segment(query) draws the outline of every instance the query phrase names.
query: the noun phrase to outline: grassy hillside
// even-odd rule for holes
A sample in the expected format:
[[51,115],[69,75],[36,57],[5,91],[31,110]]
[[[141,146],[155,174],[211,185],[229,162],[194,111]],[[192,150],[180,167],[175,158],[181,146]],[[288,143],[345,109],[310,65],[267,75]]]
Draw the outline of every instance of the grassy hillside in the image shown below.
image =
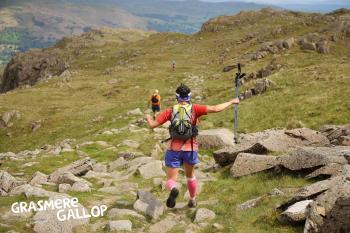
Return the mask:
[[53,1],[41,0],[19,1],[18,0],[12,1],[5,0],[0,2],[0,63],[7,63],[15,51],[25,51],[31,48],[41,48],[50,46],[63,37],[67,37],[83,33],[95,28],[107,27],[114,28],[126,28],[143,29],[161,31],[172,31],[186,33],[192,33],[197,32],[200,28],[202,23],[214,16],[226,14],[232,14],[244,9],[261,9],[264,5],[249,3],[207,3],[199,1],[160,1],[138,0],[129,1],[107,0],[100,1],[82,0],[66,1],[68,0]]
[[[14,127],[0,129],[0,152],[17,151],[38,148],[45,144],[53,144],[67,138],[75,138],[77,143],[93,140],[103,140],[116,146],[124,139],[132,139],[140,142],[141,146],[139,150],[148,155],[159,139],[155,139],[152,131],[132,132],[125,130],[114,136],[99,134],[108,129],[130,127],[141,117],[128,117],[126,113],[135,108],[147,109],[146,100],[154,89],[159,89],[164,101],[163,107],[170,107],[174,102],[174,89],[182,82],[193,88],[194,98],[201,96],[203,100],[194,102],[209,104],[216,104],[233,98],[234,93],[233,80],[234,72],[222,73],[223,67],[240,62],[244,64],[243,71],[249,73],[264,67],[274,59],[284,67],[278,72],[268,77],[277,84],[265,93],[242,102],[239,108],[240,118],[240,132],[253,132],[275,127],[295,127],[306,126],[316,129],[325,124],[342,124],[350,122],[350,91],[349,87],[350,57],[349,37],[335,30],[338,20],[349,20],[350,15],[346,11],[331,15],[303,14],[292,12],[277,12],[267,9],[257,12],[244,12],[234,16],[224,17],[209,21],[200,32],[194,35],[171,33],[112,32],[108,30],[97,34],[87,44],[83,36],[64,41],[57,46],[63,48],[61,52],[70,62],[71,79],[67,84],[57,77],[28,89],[21,89],[0,95],[0,113],[17,109],[21,114],[21,118],[14,121]],[[259,207],[242,213],[234,208],[237,204],[264,194],[276,187],[290,189],[301,186],[309,182],[287,174],[277,177],[267,173],[249,176],[241,179],[229,178],[225,169],[215,175],[220,180],[206,185],[199,200],[219,199],[219,203],[212,207],[217,215],[217,221],[225,226],[226,232],[303,232],[299,227],[293,228],[280,225],[276,219],[275,204],[288,197],[276,197],[264,199]],[[311,33],[315,33],[327,39],[336,34],[338,39],[334,42],[330,42],[330,54],[320,54],[315,51],[303,51],[295,44],[291,49],[268,55],[257,61],[251,60],[249,55],[256,52],[265,42],[293,37],[297,39]],[[52,160],[42,158],[39,164],[23,169],[26,178],[38,170],[48,173],[61,166],[79,158],[75,153],[65,153],[63,161],[60,156]],[[231,128],[233,123],[232,111],[228,110],[219,114],[206,116],[201,123],[200,129],[223,127]],[[115,159],[115,152],[106,150],[95,144],[82,149],[99,162],[108,162]],[[13,172],[17,171],[22,161],[6,161],[2,166]],[[97,199],[93,195],[77,194],[85,204]],[[40,120],[42,126],[35,132],[31,132],[31,123]],[[150,187],[147,182],[135,177],[142,187]],[[13,199],[9,198],[0,200],[7,206]],[[176,71],[171,70],[172,60],[176,61]],[[255,83],[251,82],[244,84],[242,91]],[[203,232],[213,232],[213,228],[207,227]],[[211,151],[201,151],[201,154],[211,155]],[[120,146],[116,150],[123,151],[126,147]],[[160,196],[165,197],[166,193],[159,191]],[[183,232],[182,228],[173,232]]]

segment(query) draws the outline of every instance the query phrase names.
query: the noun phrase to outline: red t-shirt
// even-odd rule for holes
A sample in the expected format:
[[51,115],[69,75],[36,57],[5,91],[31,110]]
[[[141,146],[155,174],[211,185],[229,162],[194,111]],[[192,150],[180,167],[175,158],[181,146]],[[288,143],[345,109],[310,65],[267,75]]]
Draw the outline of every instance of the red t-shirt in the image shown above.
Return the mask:
[[[173,139],[168,142],[168,148],[169,150],[178,151],[190,151],[192,150],[191,143],[191,139],[189,139],[185,142],[181,140],[177,139]],[[192,124],[195,125],[198,123],[198,119],[202,116],[207,114],[207,107],[204,105],[193,104],[192,109]],[[157,120],[158,123],[163,124],[166,122],[171,120],[172,112],[172,108],[169,108],[159,114],[156,120]],[[193,138],[193,149],[194,151],[198,151],[198,144],[196,138]]]

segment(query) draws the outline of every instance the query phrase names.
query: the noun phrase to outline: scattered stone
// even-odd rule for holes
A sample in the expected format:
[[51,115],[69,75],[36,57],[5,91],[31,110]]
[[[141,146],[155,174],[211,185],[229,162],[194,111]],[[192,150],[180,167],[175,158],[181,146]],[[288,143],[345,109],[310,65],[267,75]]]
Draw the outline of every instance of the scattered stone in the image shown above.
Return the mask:
[[56,183],[59,184],[65,183],[73,185],[74,183],[79,182],[87,184],[88,186],[92,186],[92,184],[86,180],[83,179],[76,176],[69,172],[66,172],[57,178]]
[[208,209],[204,208],[199,208],[196,212],[195,217],[193,222],[195,223],[199,223],[201,222],[213,220],[215,217],[216,216],[214,212]]
[[174,228],[178,223],[172,216],[169,216],[164,219],[154,224],[149,228],[149,232],[152,233],[164,233],[168,232]]
[[58,189],[59,193],[66,193],[71,190],[72,186],[69,184],[59,184]]
[[[78,227],[79,226],[85,225],[89,223],[89,219],[88,218],[82,219],[71,219],[68,221],[58,221],[57,218],[57,210],[47,209],[49,210],[36,212],[36,213],[33,219],[34,221],[34,231],[38,233],[46,233],[50,232],[51,233],[73,233],[74,228]],[[78,208],[76,208],[81,214],[84,208],[85,213],[88,213],[88,209],[87,211],[82,205],[78,203]],[[64,209],[61,214],[62,215],[68,216],[68,209]],[[48,200],[55,200],[55,198],[51,198]],[[61,198],[63,197],[58,197]]]
[[127,167],[128,162],[123,158],[125,157],[121,157],[116,160],[110,163],[109,164],[109,169],[107,170],[111,171],[119,169],[123,169]]
[[245,210],[250,209],[255,207],[261,202],[262,198],[263,197],[259,197],[251,200],[249,200],[237,206],[238,209],[241,210]]
[[293,46],[294,42],[294,38],[290,38],[288,39],[287,39],[282,42],[283,46],[285,49],[289,49]]
[[8,193],[16,187],[23,185],[25,183],[24,181],[20,181],[18,180],[14,177],[5,171],[0,171],[0,189],[2,194]]
[[295,225],[300,224],[305,222],[306,218],[306,213],[307,207],[314,201],[312,200],[305,200],[296,203],[292,205],[286,210],[282,213],[278,219],[281,223],[286,224],[290,224]]
[[102,172],[100,173],[107,172],[107,165],[99,163],[94,164],[92,166],[92,170],[96,172]]
[[285,194],[284,192],[276,188],[274,188],[270,193],[269,191],[269,195],[274,196],[281,196]]
[[165,172],[162,169],[162,161],[157,160],[146,164],[138,168],[138,171],[143,178],[146,179],[150,179],[152,178],[161,176],[165,176]]
[[39,185],[46,184],[48,179],[48,175],[45,174],[38,171],[31,177],[33,178],[29,181],[29,185],[30,184],[34,186]]
[[74,162],[64,167],[58,169],[52,173],[49,177],[49,181],[57,183],[58,182],[58,178],[62,176],[63,174],[68,172],[74,174],[72,175],[81,176],[85,174],[89,171],[92,170],[92,163],[90,158],[88,157]]
[[129,220],[119,220],[115,221],[109,221],[107,225],[108,232],[109,231],[124,231],[131,232],[132,230],[132,222]]
[[306,50],[316,50],[316,44],[312,42],[304,41],[301,43],[301,49]]
[[75,182],[72,186],[71,191],[80,192],[91,192],[91,188],[89,186],[86,182],[78,181],[79,182]]
[[[14,124],[11,122],[14,118],[19,119],[21,116],[19,112],[20,111],[12,110],[7,112],[6,112],[3,114],[1,119],[0,120],[0,126],[6,127],[10,127]],[[0,94],[1,92],[1,87],[0,89]]]
[[136,108],[136,109],[128,111],[127,114],[127,115],[132,116],[142,116],[143,114],[143,113],[140,108]]
[[247,175],[251,174],[270,169],[278,165],[278,161],[276,156],[259,155],[253,154],[243,153],[239,153],[233,165],[230,170],[231,175],[234,177],[238,177]]
[[136,149],[140,147],[140,144],[138,142],[131,140],[125,140],[121,143],[124,145],[128,147]]
[[145,155],[143,153],[139,152],[122,152],[118,153],[119,158],[120,157],[122,157],[126,160],[130,160],[134,159],[138,157],[144,157]]
[[149,192],[141,190],[139,190],[137,194],[138,199],[137,200],[134,204],[134,209],[145,214],[149,216],[153,219],[157,219],[162,215],[164,211],[164,207],[162,203],[157,199]]

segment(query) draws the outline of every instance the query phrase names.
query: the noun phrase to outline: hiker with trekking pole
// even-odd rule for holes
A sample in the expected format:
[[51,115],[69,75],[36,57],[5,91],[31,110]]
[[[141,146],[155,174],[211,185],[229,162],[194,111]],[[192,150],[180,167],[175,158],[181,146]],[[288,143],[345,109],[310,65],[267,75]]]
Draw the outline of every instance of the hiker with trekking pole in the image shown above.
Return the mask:
[[188,203],[188,207],[193,208],[196,206],[196,197],[197,183],[194,170],[194,166],[199,163],[198,154],[198,144],[196,138],[198,134],[197,124],[200,117],[209,113],[217,113],[228,109],[230,106],[239,104],[239,99],[235,98],[227,102],[213,106],[194,104],[191,101],[192,94],[190,88],[183,84],[181,84],[176,90],[176,96],[177,104],[172,107],[160,113],[155,120],[149,115],[146,115],[145,117],[150,128],[155,128],[169,121],[171,123],[169,127],[170,138],[162,142],[167,142],[167,150],[165,154],[165,164],[167,168],[166,172],[167,176],[166,187],[170,192],[169,196],[166,202],[167,207],[174,208],[176,203],[176,199],[179,195],[179,191],[176,184],[179,168],[183,166],[187,180],[187,185],[190,195],[190,199]]

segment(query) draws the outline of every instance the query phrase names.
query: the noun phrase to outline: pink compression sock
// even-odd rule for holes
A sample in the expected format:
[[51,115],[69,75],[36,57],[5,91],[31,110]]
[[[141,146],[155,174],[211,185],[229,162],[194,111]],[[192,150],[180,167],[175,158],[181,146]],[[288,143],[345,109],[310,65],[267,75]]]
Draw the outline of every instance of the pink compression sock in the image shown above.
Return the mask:
[[170,191],[175,187],[176,187],[176,181],[175,181],[171,179],[167,180],[166,184],[166,188]]
[[196,178],[194,177],[190,178],[187,178],[187,185],[189,192],[191,200],[192,199],[194,199],[196,195],[197,183]]

